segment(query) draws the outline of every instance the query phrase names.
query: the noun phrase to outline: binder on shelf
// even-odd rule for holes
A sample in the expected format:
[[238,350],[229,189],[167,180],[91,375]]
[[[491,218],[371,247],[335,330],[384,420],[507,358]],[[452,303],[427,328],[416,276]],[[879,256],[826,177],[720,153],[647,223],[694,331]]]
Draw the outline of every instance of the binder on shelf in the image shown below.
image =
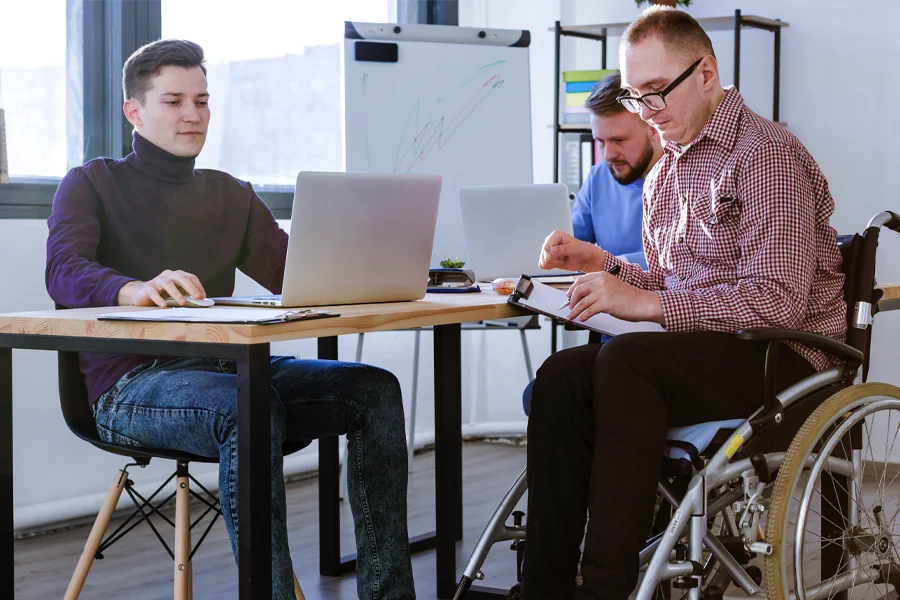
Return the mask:
[[587,177],[595,159],[594,141],[591,134],[581,133],[564,133],[561,146],[560,159],[561,182],[567,185],[569,193],[577,194]]
[[594,162],[594,141],[591,135],[583,134],[581,136],[581,184],[583,185],[587,179]]
[[4,184],[9,183],[9,177],[6,140],[4,110],[0,108],[0,184]]

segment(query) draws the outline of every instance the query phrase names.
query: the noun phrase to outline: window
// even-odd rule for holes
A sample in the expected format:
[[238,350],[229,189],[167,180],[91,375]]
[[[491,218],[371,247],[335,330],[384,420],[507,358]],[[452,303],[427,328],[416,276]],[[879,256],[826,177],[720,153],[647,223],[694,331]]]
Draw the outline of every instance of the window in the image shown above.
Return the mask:
[[5,2],[0,13],[0,108],[4,108],[5,116],[9,173],[12,178],[61,177],[69,167],[81,162],[81,94],[74,94],[72,112],[79,118],[67,119],[67,0],[32,0],[27,2]]
[[162,37],[188,39],[201,45],[205,50],[210,96],[211,119],[206,146],[197,160],[197,167],[219,169],[257,184],[293,185],[300,170],[339,170],[343,169],[341,95],[341,68],[344,21],[388,22],[394,17],[389,0],[162,0]]

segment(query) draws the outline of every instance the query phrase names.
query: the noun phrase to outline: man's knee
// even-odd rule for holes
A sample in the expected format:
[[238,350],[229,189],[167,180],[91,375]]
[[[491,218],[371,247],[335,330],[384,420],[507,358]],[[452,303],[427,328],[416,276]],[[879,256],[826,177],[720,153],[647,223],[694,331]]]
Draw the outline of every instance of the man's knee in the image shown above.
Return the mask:
[[595,381],[601,382],[605,379],[620,377],[627,373],[632,373],[642,365],[647,363],[652,351],[652,338],[655,334],[632,333],[614,337],[605,343],[593,362],[592,368]]
[[597,347],[582,346],[577,348],[560,351],[549,356],[538,370],[531,390],[530,423],[552,420],[556,416],[569,417],[581,411],[577,411],[585,401],[589,402],[590,390],[585,384],[590,375],[588,370]]
[[357,395],[362,400],[361,407],[364,413],[376,413],[397,416],[402,420],[403,416],[402,394],[399,381],[393,373],[384,369],[368,365],[354,364],[347,367],[347,375],[353,378],[353,386],[357,391]]

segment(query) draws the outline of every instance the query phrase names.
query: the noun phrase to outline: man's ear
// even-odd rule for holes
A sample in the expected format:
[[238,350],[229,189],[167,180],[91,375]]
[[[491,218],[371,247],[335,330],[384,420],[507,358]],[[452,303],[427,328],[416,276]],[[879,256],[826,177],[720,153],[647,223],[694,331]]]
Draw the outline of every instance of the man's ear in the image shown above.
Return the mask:
[[649,132],[649,138],[652,144],[657,145],[661,145],[661,139],[659,133],[656,128],[646,123],[643,124],[648,128]]
[[716,58],[711,55],[707,55],[703,60],[699,66],[702,74],[702,79],[703,87],[707,89],[718,83],[718,63]]
[[123,111],[126,118],[133,126],[138,127],[142,126],[142,121],[140,115],[140,111],[141,105],[136,99],[127,99],[123,105]]

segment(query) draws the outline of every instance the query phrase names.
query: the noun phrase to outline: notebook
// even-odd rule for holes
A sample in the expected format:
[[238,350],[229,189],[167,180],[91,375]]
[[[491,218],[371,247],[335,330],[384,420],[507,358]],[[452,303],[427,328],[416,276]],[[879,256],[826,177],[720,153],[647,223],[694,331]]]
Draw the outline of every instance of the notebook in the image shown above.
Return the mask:
[[665,332],[665,328],[655,322],[632,322],[623,320],[604,313],[597,314],[585,321],[572,321],[567,318],[571,310],[567,307],[560,308],[567,298],[565,290],[555,288],[535,280],[524,274],[520,279],[513,294],[509,297],[508,302],[580,328],[587,329],[612,336],[635,332]]
[[98,320],[116,320],[139,321],[220,323],[233,324],[269,324],[334,317],[340,314],[313,310],[294,310],[259,308],[239,308],[235,307],[213,308],[189,308],[179,307],[171,308],[146,310],[111,313],[100,316]]

